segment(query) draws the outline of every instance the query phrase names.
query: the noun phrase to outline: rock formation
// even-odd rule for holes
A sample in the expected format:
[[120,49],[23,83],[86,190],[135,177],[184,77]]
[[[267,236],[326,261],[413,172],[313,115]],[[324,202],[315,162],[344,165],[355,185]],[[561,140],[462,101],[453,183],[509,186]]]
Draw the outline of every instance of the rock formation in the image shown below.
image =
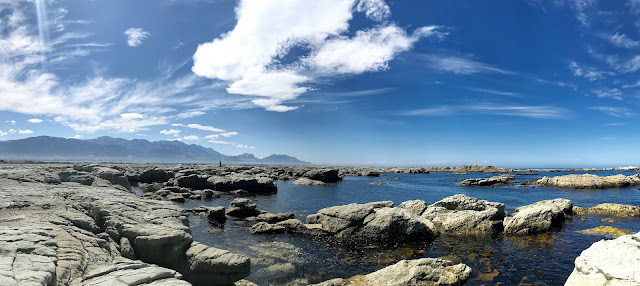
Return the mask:
[[428,206],[421,216],[424,219],[433,223],[434,231],[440,234],[492,234],[499,233],[503,228],[503,220],[506,214],[504,210],[504,204],[495,202],[489,202],[485,200],[481,200],[462,194],[458,194],[446,198]]
[[567,216],[573,215],[572,208],[572,203],[570,200],[562,199],[555,199],[553,200],[545,200],[529,205],[516,208],[514,213],[510,216],[505,218],[504,223],[504,232],[508,234],[530,234],[540,232],[547,231],[552,227],[561,225]]

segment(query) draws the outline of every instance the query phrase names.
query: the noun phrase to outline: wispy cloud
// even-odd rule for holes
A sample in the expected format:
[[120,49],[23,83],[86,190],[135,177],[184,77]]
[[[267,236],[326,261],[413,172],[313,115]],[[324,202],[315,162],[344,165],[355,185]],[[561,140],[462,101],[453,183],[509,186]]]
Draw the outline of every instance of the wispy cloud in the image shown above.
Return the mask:
[[593,81],[598,80],[604,78],[606,73],[597,69],[593,67],[580,66],[577,62],[573,61],[572,60],[569,64],[569,69],[573,72],[574,76],[587,78],[588,80]]
[[424,55],[423,55],[421,57],[426,61],[429,66],[435,69],[447,72],[451,72],[457,74],[467,75],[485,73],[516,74],[513,72],[498,68],[489,64],[484,63],[461,57],[453,56]]
[[624,98],[622,98],[623,92],[616,88],[608,88],[606,89],[598,89],[591,91],[599,98],[611,98],[620,101]]
[[173,124],[170,126],[177,127],[184,127],[201,130],[205,131],[218,132],[225,132],[225,130],[211,126],[207,126],[198,124],[185,124],[187,125],[181,124]]
[[615,46],[623,48],[632,48],[640,46],[640,42],[632,39],[627,36],[626,34],[616,33],[616,34],[604,37],[608,40]]
[[225,137],[229,137],[234,136],[238,134],[238,132],[224,132],[226,133],[221,133],[218,135]]
[[603,126],[622,126],[628,124],[625,122],[613,122],[615,123],[611,123],[603,124]]
[[483,93],[498,95],[508,96],[515,97],[520,97],[521,95],[519,93],[506,91],[497,90],[493,89],[477,88],[467,88],[468,90],[475,91]]
[[413,110],[401,113],[401,115],[412,116],[443,116],[461,114],[467,114],[472,113],[476,114],[495,115],[512,116],[547,119],[558,119],[565,118],[569,115],[569,111],[563,108],[551,106],[536,106],[514,105],[503,105],[499,104],[479,103],[481,104],[469,105],[446,105],[430,108]]
[[627,108],[622,107],[602,106],[594,106],[596,107],[591,107],[588,109],[604,112],[612,116],[617,117],[627,117],[635,115],[636,114],[632,112]]
[[35,118],[31,118],[33,119],[26,120],[30,123],[38,124],[39,123],[43,122],[43,120],[41,119]]
[[173,129],[168,129],[170,130],[165,129],[160,131],[161,134],[177,136],[176,137],[181,133],[181,130]]
[[150,33],[141,28],[135,28],[134,27],[127,29],[124,33],[127,37],[127,44],[131,47],[136,47],[140,45],[147,38],[152,35]]

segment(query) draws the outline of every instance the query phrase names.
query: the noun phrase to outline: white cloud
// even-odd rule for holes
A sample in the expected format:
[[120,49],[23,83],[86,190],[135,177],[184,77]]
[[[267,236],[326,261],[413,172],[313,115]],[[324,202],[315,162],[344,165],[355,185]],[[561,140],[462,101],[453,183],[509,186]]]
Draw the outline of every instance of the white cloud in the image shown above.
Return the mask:
[[201,130],[205,131],[218,132],[225,132],[225,130],[210,126],[208,126],[197,124],[186,124],[188,125],[180,124],[173,124],[170,126],[177,127],[184,127]]
[[209,135],[205,136],[205,139],[217,140],[220,136],[219,134],[211,134],[213,135]]
[[12,128],[13,129],[9,129],[8,132],[10,134],[14,134],[18,131],[16,130]]
[[627,35],[623,34],[617,33],[607,38],[614,45],[618,47],[627,48],[633,48],[639,46],[640,46],[640,42],[634,40],[630,38]]
[[145,117],[141,114],[137,113],[122,113],[124,114],[120,114],[120,117],[128,120],[139,119],[141,119]]
[[70,139],[80,139],[84,136],[77,134],[71,137],[68,138]]
[[30,124],[31,123],[37,124],[43,122],[43,120],[41,119],[34,118],[27,120]]
[[238,134],[238,132],[224,132],[226,133],[221,133],[218,135],[225,137],[230,137]]
[[140,46],[139,45],[143,43],[141,42],[143,41],[151,35],[150,33],[146,31],[141,28],[132,28],[134,27],[127,29],[124,33],[127,37],[127,44],[132,47]]
[[0,130],[0,136],[4,136],[8,135],[8,132],[3,132],[5,131]]
[[593,90],[593,93],[599,98],[612,98],[621,102],[623,93],[619,89],[615,88],[610,88],[608,89],[601,89]]
[[569,69],[573,72],[574,76],[587,78],[588,80],[593,81],[604,78],[605,72],[602,72],[592,67],[586,67],[578,65],[575,61],[571,61],[569,64]]
[[516,97],[520,96],[520,94],[513,92],[504,91],[492,89],[478,88],[467,88],[470,90],[485,93],[497,95],[511,96]]
[[602,106],[595,106],[597,107],[592,107],[588,109],[604,112],[612,116],[617,117],[627,117],[635,115],[636,114],[632,112],[627,108],[620,107]]
[[32,134],[35,133],[31,130],[27,129],[25,130],[19,129],[18,132],[20,134]]
[[215,144],[233,144],[230,142],[215,140],[211,139],[213,140],[208,140],[207,142]]
[[440,70],[457,74],[465,75],[485,73],[515,74],[512,72],[498,68],[491,65],[460,57],[452,56],[423,55],[423,57],[431,67]]
[[401,114],[407,116],[445,116],[457,114],[466,114],[473,113],[477,114],[496,115],[513,116],[534,118],[547,119],[558,119],[567,117],[568,113],[567,109],[550,106],[536,106],[514,105],[506,105],[487,103],[478,103],[480,104],[466,105],[447,105],[430,108],[407,111]]
[[200,116],[206,114],[204,111],[198,110],[188,110],[190,111],[185,111],[180,113],[176,115],[176,118],[182,119],[195,117]]
[[160,131],[161,134],[177,136],[180,134],[181,130],[171,129],[168,130],[164,129],[165,130]]
[[11,120],[9,121],[5,121],[7,122],[11,124],[11,125],[15,125],[16,123],[16,121],[15,120]]
[[188,141],[198,140],[199,138],[198,136],[194,135],[191,135],[183,137],[183,140],[190,140]]
[[241,149],[255,149],[255,146],[251,146],[244,144],[238,144],[234,147]]
[[[236,9],[237,23],[233,30],[210,42],[200,44],[193,57],[194,63],[192,70],[198,76],[225,81],[229,84],[227,93],[261,97],[251,102],[270,111],[282,112],[296,110],[297,106],[287,106],[282,103],[296,98],[311,89],[306,85],[322,77],[328,77],[341,74],[355,74],[386,69],[389,62],[399,53],[409,50],[418,39],[433,35],[441,35],[435,26],[418,28],[410,35],[393,23],[381,22],[390,16],[389,6],[382,0],[333,0],[317,1],[295,0],[254,1],[244,0],[239,3]],[[382,23],[371,28],[355,31],[349,31],[349,22],[353,17],[354,12],[363,13],[371,19]],[[310,52],[284,62],[284,58],[297,48],[301,48]],[[282,13],[282,11],[295,11],[295,13]]]

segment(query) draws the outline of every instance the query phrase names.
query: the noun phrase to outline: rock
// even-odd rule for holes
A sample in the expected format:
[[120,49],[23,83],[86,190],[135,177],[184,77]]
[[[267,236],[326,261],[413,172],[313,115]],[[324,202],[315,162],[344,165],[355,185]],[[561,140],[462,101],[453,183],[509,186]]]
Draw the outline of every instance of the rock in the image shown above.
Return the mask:
[[0,285],[54,285],[56,273],[56,264],[57,260],[56,251],[58,247],[56,241],[54,240],[55,234],[53,230],[49,229],[21,226],[12,227],[4,226],[0,226]]
[[593,244],[587,249],[583,251],[575,261],[575,267],[573,271],[566,281],[565,285],[569,286],[588,285],[640,285],[640,278],[638,266],[640,263],[640,234],[635,234],[622,236],[612,240],[602,240]]
[[131,190],[131,186],[127,178],[122,171],[110,168],[102,167],[98,167],[94,169],[94,173],[96,177],[109,181],[111,184],[116,185],[122,186],[128,190]]
[[257,205],[250,200],[245,198],[236,198],[231,202],[226,214],[231,216],[243,218],[248,217],[258,216],[261,212],[256,209]]
[[315,285],[318,286],[336,286],[359,285],[414,286],[425,285],[462,285],[468,279],[472,272],[471,268],[464,264],[456,264],[450,261],[436,258],[422,258],[414,260],[402,260],[394,264],[369,274],[356,276],[348,279],[334,279]]
[[144,285],[163,286],[190,286],[192,284],[182,280],[182,275],[176,271],[150,264],[144,263],[140,261],[118,261],[111,265],[99,267],[89,272],[85,277],[74,283],[74,285],[93,286],[111,285],[128,286]]
[[208,181],[209,176],[194,174],[190,174],[192,175],[177,177],[175,180],[175,185],[180,187],[193,189],[194,190],[199,190],[210,189],[214,186]]
[[90,185],[92,184],[94,180],[94,176],[89,173],[85,172],[81,172],[74,170],[70,170],[62,171],[58,173],[59,176],[62,182],[72,182],[79,183],[83,185]]
[[640,217],[640,207],[635,206],[618,204],[610,203],[602,203],[604,204],[599,204],[592,207],[584,208],[578,207],[574,207],[574,212],[579,215],[590,214],[607,215],[621,217]]
[[405,209],[407,210],[418,216],[421,216],[422,214],[426,209],[428,205],[425,201],[421,200],[410,200],[402,203],[397,207]]
[[207,217],[209,222],[214,225],[220,227],[224,226],[224,225],[226,221],[225,208],[223,207],[209,207],[208,211],[207,212]]
[[334,183],[339,181],[342,179],[339,175],[339,171],[336,169],[313,169],[305,172],[302,176],[308,178],[312,180],[320,181],[326,183]]
[[307,224],[320,224],[322,229],[328,233],[342,240],[357,243],[368,243],[379,242],[383,243],[392,242],[396,243],[406,241],[429,241],[434,239],[435,235],[427,223],[411,212],[402,208],[393,208],[393,203],[389,201],[384,202],[376,202],[364,204],[353,204],[331,207],[319,210],[317,214],[307,216]]
[[286,281],[291,279],[294,275],[296,270],[296,266],[294,264],[286,262],[288,263],[278,263],[274,264],[262,269],[258,270],[256,274],[257,276],[268,277],[269,285],[277,284],[281,284]]
[[120,252],[123,258],[124,257],[130,259],[135,260],[135,253],[132,247],[130,242],[126,237],[122,237],[120,241]]
[[61,180],[58,176],[46,176],[44,180],[45,183],[50,184],[61,184],[62,181]]
[[627,230],[609,226],[599,226],[594,228],[577,231],[577,232],[585,234],[598,235],[603,235],[613,237],[617,237],[630,234],[633,232]]
[[166,170],[157,168],[150,168],[146,170],[139,174],[138,178],[138,182],[145,183],[165,182],[174,177],[174,173],[171,171]]
[[626,176],[621,174],[602,177],[590,174],[584,174],[580,175],[572,174],[570,175],[558,176],[553,178],[545,177],[538,179],[535,184],[543,186],[576,189],[595,189],[618,188],[640,185],[640,174],[630,176]]
[[179,193],[171,193],[173,194],[169,194],[166,198],[171,201],[182,203],[186,202],[185,201],[185,199],[183,195]]
[[298,185],[314,185],[318,186],[321,185],[325,185],[325,183],[321,181],[315,180],[310,179],[305,177],[303,177],[296,179],[293,183],[293,184]]
[[288,213],[279,213],[275,214],[271,213],[264,213],[257,216],[256,219],[257,221],[271,223],[271,224],[283,221],[294,218],[295,217],[294,213],[290,212],[286,212]]
[[462,181],[459,185],[464,186],[498,186],[507,185],[515,179],[515,175],[506,174],[504,175],[500,175],[487,178],[466,179]]
[[276,181],[268,177],[262,176],[253,176],[233,174],[234,175],[222,176],[213,176],[208,179],[208,181],[213,187],[211,188],[217,191],[228,192],[240,189],[244,190],[250,193],[261,194],[268,194],[277,192],[277,188]]
[[234,283],[234,286],[258,286],[258,285],[248,280],[242,279],[243,280],[239,280]]
[[185,277],[195,285],[227,285],[232,283],[249,275],[250,271],[250,261],[248,257],[235,254],[228,251],[214,248],[195,242],[194,241],[186,253],[189,263],[189,274]]
[[545,200],[529,205],[516,208],[512,216],[506,217],[504,221],[504,232],[508,234],[530,234],[540,232],[547,231],[552,227],[560,226],[564,221],[566,217],[572,215],[572,203],[570,200],[562,199],[556,199],[552,200]]
[[421,217],[433,223],[436,232],[440,234],[476,234],[480,235],[497,233],[503,230],[503,220],[506,214],[504,210],[504,204],[495,202],[489,202],[485,200],[481,200],[462,194],[457,194],[446,198],[431,205],[424,211]]
[[286,229],[282,226],[277,225],[275,224],[271,224],[264,222],[258,222],[251,227],[249,231],[254,234],[267,234],[282,233],[286,231]]

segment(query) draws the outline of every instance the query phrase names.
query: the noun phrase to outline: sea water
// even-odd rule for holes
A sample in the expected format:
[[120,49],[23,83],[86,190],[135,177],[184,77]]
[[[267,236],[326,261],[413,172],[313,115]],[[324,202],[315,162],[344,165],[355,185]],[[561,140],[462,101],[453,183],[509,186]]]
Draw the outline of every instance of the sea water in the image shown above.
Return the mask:
[[[375,271],[403,259],[412,259],[424,257],[443,257],[452,261],[465,263],[473,269],[473,273],[466,285],[518,285],[562,285],[573,270],[575,258],[593,243],[610,237],[583,234],[576,231],[603,225],[613,226],[635,232],[640,231],[640,218],[614,218],[615,222],[600,222],[607,216],[587,215],[586,220],[579,216],[570,219],[561,227],[545,233],[523,236],[441,236],[434,241],[390,246],[369,245],[360,247],[344,246],[332,240],[292,234],[254,235],[248,231],[253,222],[229,219],[223,230],[210,227],[205,216],[190,215],[189,220],[194,240],[219,248],[246,255],[252,258],[251,274],[247,279],[261,285],[303,282],[316,283],[335,278],[346,278]],[[259,208],[273,213],[282,212],[294,212],[297,218],[304,222],[306,216],[326,207],[355,203],[390,200],[397,205],[406,200],[420,199],[432,203],[455,194],[464,194],[481,199],[505,204],[507,212],[511,213],[517,207],[548,199],[563,198],[571,200],[575,206],[587,207],[606,202],[634,205],[640,205],[640,192],[636,187],[601,190],[575,190],[523,185],[518,183],[533,180],[539,177],[565,175],[571,173],[561,172],[516,175],[516,180],[511,186],[489,187],[465,187],[457,185],[462,179],[489,177],[497,174],[485,173],[456,174],[447,172],[433,172],[429,174],[409,174],[385,173],[379,177],[346,177],[340,182],[323,186],[307,186],[295,185],[290,181],[278,181],[278,192],[274,195],[249,197]],[[188,201],[181,205],[187,209],[202,205],[227,207],[234,197],[225,196],[208,201]],[[622,173],[619,171],[593,172],[601,176]],[[384,185],[374,185],[373,182],[384,182]]]

